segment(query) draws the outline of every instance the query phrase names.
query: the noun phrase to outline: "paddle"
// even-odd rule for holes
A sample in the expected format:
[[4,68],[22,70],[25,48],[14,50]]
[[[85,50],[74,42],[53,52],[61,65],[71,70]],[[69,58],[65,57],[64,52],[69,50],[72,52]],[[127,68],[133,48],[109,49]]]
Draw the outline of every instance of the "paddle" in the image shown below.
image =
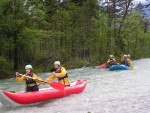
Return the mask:
[[135,67],[132,65],[131,64],[130,69],[133,69]]
[[99,68],[103,68],[107,65],[104,63],[100,65]]
[[[64,90],[65,86],[65,85],[55,82],[46,82],[39,80],[33,78],[29,76],[24,76],[27,78],[28,78],[39,81],[39,82],[43,82],[47,84],[48,84],[55,89],[62,90]],[[23,76],[23,74],[18,74],[21,76]]]
[[55,82],[47,82],[47,84],[48,84],[55,89],[62,90],[64,90],[65,86],[65,85]]

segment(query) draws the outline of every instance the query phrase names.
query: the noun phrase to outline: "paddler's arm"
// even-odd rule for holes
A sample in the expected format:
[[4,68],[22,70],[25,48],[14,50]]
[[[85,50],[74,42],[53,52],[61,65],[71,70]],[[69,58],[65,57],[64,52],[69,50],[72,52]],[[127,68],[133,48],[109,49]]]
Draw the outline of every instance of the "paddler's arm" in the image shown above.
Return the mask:
[[57,73],[53,74],[56,75],[54,76],[58,78],[59,77],[64,77],[65,76],[67,72],[65,68],[63,67],[61,67],[61,73]]
[[127,63],[128,63],[130,67],[131,64],[131,60],[129,59],[127,59]]
[[120,60],[120,63],[122,63],[124,59],[122,57]]
[[67,72],[65,68],[62,67],[61,69],[61,73],[53,73],[44,81],[46,82],[50,82],[55,79],[59,77],[64,77],[65,76]]
[[117,63],[117,58],[115,58],[113,59],[114,63]]
[[130,63],[131,63],[131,60],[129,59],[126,60]]
[[50,82],[56,78],[56,77],[53,73],[43,82]]
[[35,74],[33,74],[33,79],[38,83],[39,83],[43,82],[41,78]]
[[18,72],[16,72],[16,78],[17,82],[21,83],[25,81],[26,78],[25,75],[20,76]]
[[107,62],[108,65],[110,62],[110,58]]

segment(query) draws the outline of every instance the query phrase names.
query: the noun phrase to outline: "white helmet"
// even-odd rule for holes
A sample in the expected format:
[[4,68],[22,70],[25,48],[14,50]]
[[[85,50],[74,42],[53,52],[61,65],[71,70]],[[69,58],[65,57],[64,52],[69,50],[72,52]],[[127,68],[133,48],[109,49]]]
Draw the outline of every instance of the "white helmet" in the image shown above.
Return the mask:
[[114,56],[115,55],[110,55],[110,58],[113,58]]
[[25,68],[26,69],[32,69],[32,65],[28,64],[30,65],[26,65]]
[[127,55],[125,53],[123,57],[127,57]]
[[129,53],[127,56],[129,59],[131,57]]
[[54,63],[55,65],[59,65],[60,66],[61,65],[60,61],[55,61]]

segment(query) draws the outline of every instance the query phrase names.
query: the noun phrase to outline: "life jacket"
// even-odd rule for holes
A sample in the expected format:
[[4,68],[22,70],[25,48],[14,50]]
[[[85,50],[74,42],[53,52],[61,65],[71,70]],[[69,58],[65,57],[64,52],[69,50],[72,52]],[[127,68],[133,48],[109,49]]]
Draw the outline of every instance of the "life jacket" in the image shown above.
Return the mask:
[[110,58],[108,61],[109,65],[113,65],[117,63],[116,62],[115,58]]
[[[28,78],[26,78],[26,83],[27,87],[30,87],[38,85],[37,84],[35,80]],[[29,75],[26,74],[26,76],[28,76],[33,77],[33,73]]]
[[131,61],[129,60],[131,59],[125,58],[127,59],[123,59],[122,64],[124,64],[126,66],[130,66]]
[[125,60],[123,59],[125,58],[121,57],[120,62],[121,63]]
[[[58,81],[64,80],[65,83],[65,80],[63,79],[68,78],[67,72],[66,75],[63,77],[58,77]],[[60,70],[55,70],[55,73],[61,73],[61,67]]]

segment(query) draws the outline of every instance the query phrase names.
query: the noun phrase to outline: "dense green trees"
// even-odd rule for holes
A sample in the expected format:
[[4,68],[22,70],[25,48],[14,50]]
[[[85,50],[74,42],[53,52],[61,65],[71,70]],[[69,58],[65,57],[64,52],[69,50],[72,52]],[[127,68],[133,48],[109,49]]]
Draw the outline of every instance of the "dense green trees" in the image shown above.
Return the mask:
[[63,64],[70,68],[80,67],[86,65],[96,65],[106,60],[107,55],[114,54],[120,58],[120,54],[126,53],[130,53],[134,58],[149,57],[150,53],[150,32],[147,20],[141,15],[139,11],[133,8],[132,0],[105,0],[102,4],[102,1],[92,0],[64,0],[62,3],[58,0],[1,0],[0,7],[0,70],[0,74],[14,70],[23,69],[25,64],[32,64],[39,71],[48,71],[53,61],[58,60],[62,61]]

